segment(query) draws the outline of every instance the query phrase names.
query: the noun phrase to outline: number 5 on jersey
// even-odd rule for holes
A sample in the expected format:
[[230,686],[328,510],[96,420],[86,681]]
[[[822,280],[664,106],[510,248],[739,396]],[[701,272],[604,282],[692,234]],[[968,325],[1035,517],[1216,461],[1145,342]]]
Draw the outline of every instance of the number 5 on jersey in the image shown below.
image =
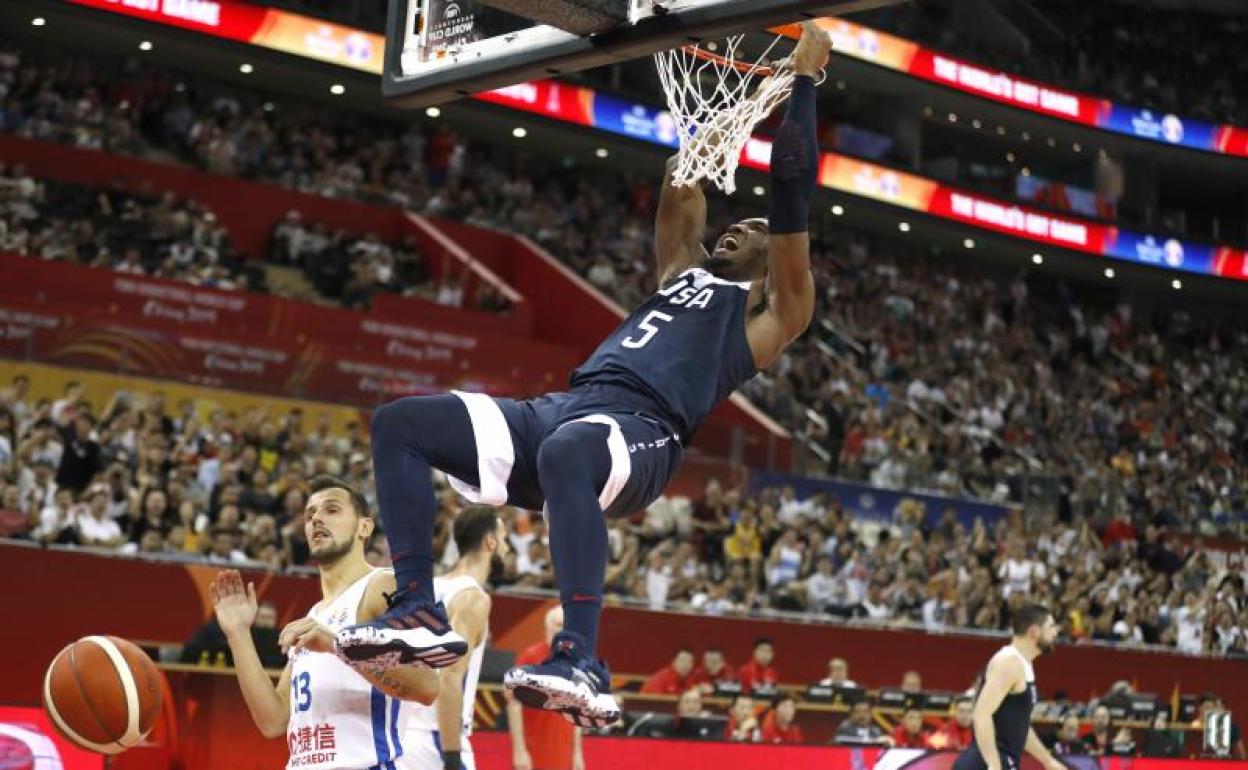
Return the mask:
[[674,317],[659,311],[650,311],[647,315],[637,326],[644,333],[638,338],[629,337],[624,339],[621,344],[625,347],[634,349],[644,347],[660,329],[651,322],[656,320],[666,322],[672,321]]
[[305,711],[309,710],[311,706],[310,675],[308,672],[303,672],[291,679],[292,691],[292,702],[296,711]]

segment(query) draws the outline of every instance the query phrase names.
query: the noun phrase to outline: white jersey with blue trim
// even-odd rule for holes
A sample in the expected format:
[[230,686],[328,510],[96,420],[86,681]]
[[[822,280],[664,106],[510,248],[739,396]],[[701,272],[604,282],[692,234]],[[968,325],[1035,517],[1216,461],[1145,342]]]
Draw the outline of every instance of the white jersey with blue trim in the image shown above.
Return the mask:
[[[407,710],[400,708],[400,701],[386,696],[332,653],[318,653],[300,649],[290,651],[291,670],[290,714],[287,737],[289,752],[288,770],[396,770],[396,761],[403,753],[401,738],[404,730]],[[357,613],[370,579],[383,570],[374,569],[356,581],[331,602],[320,602],[307,615],[335,632],[357,623]]]
[[[427,755],[428,762],[404,762],[402,766],[416,770],[424,770],[424,767],[441,768],[441,745],[436,704],[425,706],[409,702],[403,709],[412,713],[403,742],[412,749],[411,754],[413,759]],[[469,654],[468,664],[463,681],[463,707],[461,721],[461,736],[462,750],[466,753],[472,752],[468,740],[472,730],[476,693],[489,626],[482,640]],[[461,592],[467,590],[485,591],[472,576],[460,575],[452,578],[440,577],[434,579],[434,590],[435,598],[449,608],[454,598]]]

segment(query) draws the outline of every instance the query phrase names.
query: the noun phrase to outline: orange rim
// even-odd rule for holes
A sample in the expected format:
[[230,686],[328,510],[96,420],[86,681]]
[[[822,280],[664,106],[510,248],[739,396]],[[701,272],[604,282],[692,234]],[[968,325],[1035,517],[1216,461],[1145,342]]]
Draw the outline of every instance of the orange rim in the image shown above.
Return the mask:
[[734,60],[712,52],[692,44],[681,46],[684,51],[700,59],[713,62],[721,66],[729,66],[743,73],[752,71],[764,77],[769,77],[775,73],[775,68],[767,66],[751,64]]

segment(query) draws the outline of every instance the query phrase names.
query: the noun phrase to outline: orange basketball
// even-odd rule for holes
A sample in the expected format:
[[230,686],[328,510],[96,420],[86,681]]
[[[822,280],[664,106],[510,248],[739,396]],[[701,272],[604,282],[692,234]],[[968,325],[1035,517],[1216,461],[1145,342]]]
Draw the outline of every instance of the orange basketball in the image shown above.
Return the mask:
[[162,694],[159,672],[147,654],[130,642],[113,636],[87,636],[67,646],[54,658],[45,675],[43,694],[44,706],[52,721],[66,738],[85,749],[105,754],[116,754],[138,744],[152,728],[161,708]]

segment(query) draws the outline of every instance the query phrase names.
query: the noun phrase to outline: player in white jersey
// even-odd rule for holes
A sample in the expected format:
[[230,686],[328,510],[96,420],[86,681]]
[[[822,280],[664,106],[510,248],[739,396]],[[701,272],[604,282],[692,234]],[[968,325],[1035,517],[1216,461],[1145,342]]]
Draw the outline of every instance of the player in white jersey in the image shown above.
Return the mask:
[[287,625],[278,639],[290,659],[275,689],[263,668],[249,633],[258,609],[254,583],[245,586],[237,570],[219,572],[210,588],[217,619],[229,643],[244,698],[260,732],[267,738],[286,736],[290,752],[288,770],[397,770],[396,762],[404,753],[401,737],[405,728],[400,701],[413,700],[423,704],[433,703],[438,691],[437,672],[425,667],[407,666],[388,671],[355,669],[340,661],[333,644],[337,630],[381,615],[388,605],[382,593],[396,590],[393,572],[374,568],[364,559],[365,546],[375,526],[365,500],[350,485],[327,476],[312,480],[305,512],[305,528],[311,554],[318,564],[324,598],[306,616]]
[[468,506],[455,517],[452,534],[460,557],[448,574],[434,579],[435,600],[446,606],[452,627],[469,642],[469,653],[452,666],[441,669],[438,696],[433,706],[409,706],[412,714],[404,741],[406,754],[400,770],[475,770],[476,766],[469,738],[472,726],[476,691],[487,637],[491,601],[483,587],[491,575],[500,572],[509,546],[504,523],[494,508],[487,506]]

